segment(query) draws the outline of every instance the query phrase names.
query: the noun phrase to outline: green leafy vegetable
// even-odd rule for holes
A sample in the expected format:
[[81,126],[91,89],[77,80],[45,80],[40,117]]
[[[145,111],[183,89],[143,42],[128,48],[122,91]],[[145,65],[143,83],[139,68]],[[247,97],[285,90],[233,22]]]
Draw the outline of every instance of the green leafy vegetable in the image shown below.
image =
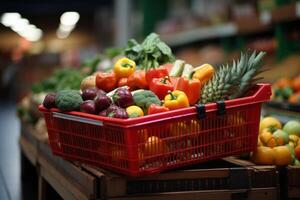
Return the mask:
[[83,75],[77,70],[64,68],[66,69],[59,69],[57,70],[48,78],[39,83],[33,85],[31,89],[32,89],[33,93],[48,92],[56,92],[60,90],[67,89],[71,89],[78,90],[80,89],[80,85],[83,78]]
[[147,113],[148,107],[152,104],[162,105],[160,100],[152,91],[148,90],[141,90],[136,92],[133,95],[134,102],[135,104],[143,109],[144,113]]
[[140,44],[137,41],[133,39],[129,40],[127,44],[127,48],[125,48],[124,54],[129,58],[135,61],[140,69],[145,69],[156,68],[160,65],[170,62],[174,61],[174,57],[170,48],[165,43],[161,41],[158,35],[154,33],[152,33],[146,37],[144,41]]

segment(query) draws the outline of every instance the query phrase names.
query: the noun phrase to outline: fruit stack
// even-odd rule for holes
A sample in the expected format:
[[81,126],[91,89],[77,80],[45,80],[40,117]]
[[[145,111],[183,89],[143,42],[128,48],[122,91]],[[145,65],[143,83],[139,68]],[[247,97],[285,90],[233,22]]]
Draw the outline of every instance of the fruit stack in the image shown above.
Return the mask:
[[280,102],[285,101],[290,103],[291,104],[300,104],[300,75],[299,75],[294,78],[293,79],[285,77],[282,78],[278,80],[273,84],[272,88],[273,90],[273,94],[272,98],[274,101],[278,101]]
[[266,117],[261,120],[260,125],[260,131],[258,141],[258,146],[256,151],[252,154],[251,158],[253,162],[257,164],[268,165],[273,165],[282,166],[291,165],[300,167],[300,122],[296,121],[290,121],[286,123],[283,127],[279,120],[273,117]]

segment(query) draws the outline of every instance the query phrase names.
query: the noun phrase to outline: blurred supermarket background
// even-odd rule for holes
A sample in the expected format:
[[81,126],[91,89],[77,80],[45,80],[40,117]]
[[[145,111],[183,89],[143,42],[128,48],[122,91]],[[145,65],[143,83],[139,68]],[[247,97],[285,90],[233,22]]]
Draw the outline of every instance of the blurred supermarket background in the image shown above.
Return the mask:
[[[87,1],[53,1],[46,3],[39,1],[34,2],[7,0],[2,0],[0,8],[0,91],[1,100],[0,113],[0,199],[5,199],[5,194],[12,199],[22,199],[22,188],[20,184],[20,171],[19,167],[20,157],[18,142],[20,127],[17,117],[17,104],[27,103],[34,111],[40,100],[40,91],[54,89],[75,87],[85,75],[97,70],[106,70],[112,67],[112,60],[125,45],[130,38],[135,38],[141,42],[150,32],[156,32],[172,49],[177,58],[183,59],[194,66],[198,66],[204,63],[210,63],[216,66],[236,58],[242,50],[251,49],[268,53],[265,59],[266,66],[270,70],[263,73],[265,82],[275,83],[281,78],[280,87],[286,87],[300,72],[300,1],[292,0],[109,0]],[[295,102],[300,101],[299,95],[290,101],[293,91],[285,90],[283,95],[279,95],[278,99]],[[40,113],[30,116],[18,109],[20,115],[25,115],[26,120],[36,123]],[[300,80],[294,81],[300,89]]]
[[[13,94],[18,101],[31,91],[32,83],[39,82],[49,75],[54,69],[67,67],[78,68],[98,57],[102,62],[107,57],[112,57],[118,49],[106,49],[110,47],[123,47],[129,38],[143,39],[149,33],[156,32],[173,50],[177,57],[183,59],[196,66],[206,62],[217,64],[223,63],[237,56],[241,50],[246,49],[264,50],[269,53],[266,60],[273,73],[265,73],[265,79],[273,82],[282,76],[294,76],[299,70],[299,57],[297,53],[300,47],[299,17],[300,13],[299,4],[292,0],[253,0],[249,1],[237,0],[178,0],[172,1],[164,0],[155,2],[144,0],[103,0],[84,3],[77,1],[62,3],[24,3],[17,1],[5,1],[1,3],[0,50],[1,59],[0,63],[1,93],[3,98]],[[96,65],[98,69],[109,67],[106,61]]]

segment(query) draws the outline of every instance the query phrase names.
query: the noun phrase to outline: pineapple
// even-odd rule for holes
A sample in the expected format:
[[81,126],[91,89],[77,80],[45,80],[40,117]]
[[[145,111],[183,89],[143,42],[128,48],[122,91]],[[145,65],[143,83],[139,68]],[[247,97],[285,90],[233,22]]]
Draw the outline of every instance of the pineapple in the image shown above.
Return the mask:
[[266,53],[265,52],[261,52],[257,54],[254,52],[250,55],[247,53],[241,53],[241,57],[237,62],[233,61],[232,65],[226,64],[228,65],[222,65],[219,69],[214,75],[212,79],[207,82],[202,89],[202,93],[199,102],[205,104],[205,103],[214,102],[221,100],[232,99],[237,98],[244,94],[249,87],[256,83],[257,80],[260,80],[260,78],[255,78],[255,76],[262,72],[262,59]]

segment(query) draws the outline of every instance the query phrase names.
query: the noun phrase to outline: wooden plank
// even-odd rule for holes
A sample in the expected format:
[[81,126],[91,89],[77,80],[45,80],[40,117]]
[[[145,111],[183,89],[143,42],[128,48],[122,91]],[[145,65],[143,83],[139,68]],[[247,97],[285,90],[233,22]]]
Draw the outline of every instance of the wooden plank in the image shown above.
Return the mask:
[[45,179],[57,192],[63,199],[72,199],[85,200],[90,199],[90,197],[86,195],[79,190],[80,186],[66,178],[64,174],[60,173],[53,165],[46,160],[42,158],[39,159],[40,167],[40,173],[41,177]]
[[38,160],[40,163],[40,159],[44,159],[48,161],[57,171],[65,176],[71,182],[75,184],[79,185],[79,190],[87,196],[92,196],[90,197],[96,198],[98,188],[97,185],[97,181],[96,177],[93,176],[81,169],[80,167],[76,166],[72,163],[61,158],[57,156],[52,155],[52,153],[48,144],[44,143],[40,143],[39,146],[39,151]]
[[208,191],[178,192],[164,193],[152,195],[136,196],[129,197],[125,197],[109,198],[109,200],[182,200],[180,199],[189,200],[201,199],[210,200],[220,199],[225,200],[238,199],[259,200],[257,199],[272,200],[277,199],[277,192],[276,188],[264,188],[260,189],[255,189],[247,191],[248,190],[212,190]]
[[289,186],[288,189],[288,198],[295,198],[300,199],[300,188],[299,187],[295,187]]
[[19,140],[20,146],[22,151],[29,161],[34,165],[36,165],[37,161],[37,151],[36,147],[25,138],[22,135],[21,138]]
[[38,200],[46,200],[47,198],[47,184],[45,180],[42,176],[39,176],[38,181]]

